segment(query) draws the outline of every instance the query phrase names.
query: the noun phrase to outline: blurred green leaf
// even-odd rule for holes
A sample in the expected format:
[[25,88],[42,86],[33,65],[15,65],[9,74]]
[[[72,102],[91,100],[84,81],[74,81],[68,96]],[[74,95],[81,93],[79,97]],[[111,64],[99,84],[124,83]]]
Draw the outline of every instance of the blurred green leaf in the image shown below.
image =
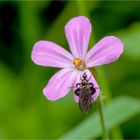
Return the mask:
[[[9,106],[9,104],[16,104],[16,100],[18,99],[19,88],[18,84],[19,85],[16,78],[17,78],[16,75],[13,74],[5,65],[0,62],[0,109],[4,107],[4,108]],[[16,95],[16,98],[13,97]]]
[[[131,118],[137,114],[140,113],[140,101],[136,99],[134,99],[130,97],[127,97],[123,96],[125,97],[120,97],[116,99],[113,100],[105,109],[105,117],[107,124],[107,128],[110,129],[114,127],[115,126],[119,125],[124,122]],[[60,138],[61,139],[77,138],[80,139],[80,138],[84,139],[95,138],[99,137],[102,133],[102,130],[100,124],[100,118],[98,113],[96,112],[80,124],[74,128],[69,132]]]
[[126,57],[130,58],[135,60],[140,59],[140,23],[134,23],[136,24],[132,24],[131,26],[124,30],[123,28],[123,30],[116,33],[117,36],[120,37],[120,38],[124,44]]
[[[12,119],[13,110],[16,110],[16,107],[19,102],[20,96],[20,91],[21,87],[18,85],[20,84],[17,80],[16,74],[15,76],[2,62],[0,62],[0,127],[0,138],[4,138],[6,136],[7,130],[8,132],[11,126],[10,124],[9,126],[9,120]],[[13,119],[15,119],[14,117]],[[11,122],[13,122],[12,120]]]

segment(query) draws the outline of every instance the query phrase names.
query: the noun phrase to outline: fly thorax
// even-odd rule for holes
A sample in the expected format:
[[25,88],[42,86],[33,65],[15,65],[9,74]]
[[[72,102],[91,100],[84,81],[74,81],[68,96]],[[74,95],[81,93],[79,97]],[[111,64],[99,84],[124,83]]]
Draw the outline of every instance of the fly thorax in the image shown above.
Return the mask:
[[83,81],[82,84],[83,89],[84,88],[88,88],[88,84],[87,81]]

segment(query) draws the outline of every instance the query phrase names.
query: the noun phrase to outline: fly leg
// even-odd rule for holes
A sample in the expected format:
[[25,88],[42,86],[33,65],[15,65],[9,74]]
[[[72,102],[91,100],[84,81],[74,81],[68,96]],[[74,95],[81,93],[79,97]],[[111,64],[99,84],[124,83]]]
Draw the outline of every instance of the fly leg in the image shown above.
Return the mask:
[[77,88],[74,92],[75,95],[78,96],[79,96],[81,91],[80,88]]
[[[87,80],[88,82],[91,78],[91,74],[88,80],[87,78]],[[92,83],[91,82],[91,84],[92,84]]]
[[82,83],[76,83],[76,87],[78,87],[79,88],[81,84]]
[[89,93],[92,95],[94,95],[96,93],[96,89],[94,87],[90,87],[91,92]]

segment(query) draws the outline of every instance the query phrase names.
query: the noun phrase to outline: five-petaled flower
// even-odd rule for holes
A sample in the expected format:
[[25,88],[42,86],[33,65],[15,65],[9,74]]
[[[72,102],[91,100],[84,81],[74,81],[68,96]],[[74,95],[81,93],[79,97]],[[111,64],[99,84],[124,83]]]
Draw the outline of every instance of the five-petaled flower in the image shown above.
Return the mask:
[[[43,92],[45,96],[46,96],[48,100],[56,100],[65,96],[70,90],[73,85],[80,82],[80,78],[83,73],[85,72],[90,79],[90,82],[94,84],[94,87],[99,87],[94,77],[91,73],[89,69],[89,68],[98,66],[116,61],[120,56],[122,53],[124,48],[122,43],[117,37],[113,36],[107,36],[103,38],[92,48],[88,51],[87,52],[89,40],[92,28],[90,21],[85,17],[83,16],[73,17],[66,25],[65,28],[65,32],[66,36],[71,52],[70,54],[67,50],[52,42],[48,41],[39,41],[34,45],[31,56],[34,63],[44,66],[63,68],[55,74],[49,81],[47,85],[44,89]],[[92,96],[94,102],[100,94],[100,90],[101,89],[97,88],[96,93]],[[78,98],[79,97],[74,95],[76,103],[80,99]]]

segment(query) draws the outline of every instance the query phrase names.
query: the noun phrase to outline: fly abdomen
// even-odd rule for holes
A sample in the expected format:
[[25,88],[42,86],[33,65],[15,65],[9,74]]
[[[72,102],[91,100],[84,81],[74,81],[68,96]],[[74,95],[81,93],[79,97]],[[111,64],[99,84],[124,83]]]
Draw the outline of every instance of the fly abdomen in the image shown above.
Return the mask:
[[[90,93],[88,92],[81,92],[80,96],[79,97],[79,106],[81,111],[84,112],[89,112],[91,110],[92,104],[92,98]],[[86,91],[85,89],[84,91]],[[87,91],[88,91],[88,90],[87,89]]]

